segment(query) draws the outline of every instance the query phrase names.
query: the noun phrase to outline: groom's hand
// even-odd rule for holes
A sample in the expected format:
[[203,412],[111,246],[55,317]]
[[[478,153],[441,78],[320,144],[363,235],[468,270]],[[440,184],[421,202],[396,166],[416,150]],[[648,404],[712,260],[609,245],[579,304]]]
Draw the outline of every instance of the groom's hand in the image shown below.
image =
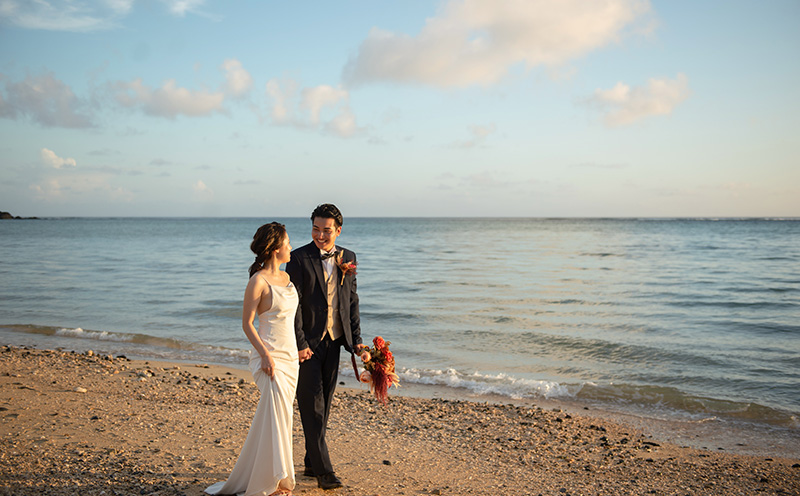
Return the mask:
[[313,353],[308,347],[298,351],[299,361],[300,363],[311,358],[313,354]]
[[368,346],[361,344],[356,346],[356,354],[358,354],[364,363],[370,361],[371,357]]

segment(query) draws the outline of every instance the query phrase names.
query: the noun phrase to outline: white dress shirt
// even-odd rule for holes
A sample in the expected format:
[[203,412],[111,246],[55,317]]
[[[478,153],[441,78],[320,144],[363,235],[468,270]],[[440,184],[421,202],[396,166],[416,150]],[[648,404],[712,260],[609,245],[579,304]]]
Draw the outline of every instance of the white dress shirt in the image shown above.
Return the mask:
[[[333,256],[321,261],[322,263],[326,280],[330,277],[333,272],[334,266],[335,255]],[[323,255],[330,253],[320,249],[320,254]],[[335,247],[332,252],[334,253],[336,252]]]

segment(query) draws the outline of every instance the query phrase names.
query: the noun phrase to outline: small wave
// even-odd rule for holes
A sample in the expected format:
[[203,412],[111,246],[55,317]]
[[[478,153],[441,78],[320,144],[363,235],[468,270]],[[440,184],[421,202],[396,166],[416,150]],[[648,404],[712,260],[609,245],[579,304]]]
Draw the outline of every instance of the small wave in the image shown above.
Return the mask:
[[694,423],[718,422],[724,419],[756,422],[793,429],[799,428],[797,414],[745,401],[740,402],[692,395],[671,387],[618,384],[598,384],[590,381],[577,384],[565,384],[552,381],[515,377],[507,373],[488,374],[460,371],[452,368],[442,369],[403,368],[398,371],[401,382],[466,390],[476,395],[501,396],[516,400],[542,399],[547,400],[576,400],[623,411],[640,411],[645,414],[681,418]]
[[217,358],[227,361],[233,358],[249,358],[249,350],[215,346],[179,340],[179,339],[159,337],[137,333],[128,333],[88,330],[79,327],[75,328],[55,327],[23,325],[24,326],[4,326],[10,329],[20,332],[71,339],[119,343],[132,346],[136,345],[151,349],[154,355],[164,358],[170,358],[170,350],[191,353],[198,356],[204,356],[211,360]]
[[754,324],[749,324],[749,328],[758,331],[765,331],[769,333],[783,334],[792,336],[800,333],[800,325],[787,323],[783,322],[779,323],[765,322]]
[[192,310],[191,312],[199,315],[235,319],[240,319],[242,311],[241,308],[241,304],[231,307],[208,307]]
[[517,378],[504,373],[494,374],[468,373],[450,369],[445,370],[408,368],[400,370],[398,374],[402,381],[419,384],[442,386],[453,388],[466,389],[476,394],[505,396],[513,399],[573,397],[568,387],[556,382]]
[[81,328],[61,328],[54,332],[57,336],[104,341],[110,341],[135,344],[186,351],[198,352],[212,356],[249,358],[249,352],[245,350],[235,349],[201,344],[169,338],[158,337],[142,334],[117,333],[104,331],[88,331]]
[[691,423],[701,424],[706,423],[715,422],[719,420],[717,416],[714,416],[710,417],[702,418],[700,419],[691,421]]
[[587,302],[577,299],[562,299],[560,300],[544,300],[543,303],[550,305],[585,305]]
[[88,339],[92,339],[104,341],[129,342],[133,342],[133,335],[114,334],[104,331],[85,331],[81,328],[67,329],[69,328],[62,328],[55,331],[54,335],[58,336]]
[[367,317],[378,322],[388,321],[389,322],[412,322],[418,320],[418,316],[410,313],[394,312],[383,312],[361,311],[360,314],[362,318]]
[[727,309],[747,309],[751,308],[760,309],[770,309],[793,308],[796,306],[796,302],[788,301],[706,301],[696,299],[694,300],[677,300],[666,302],[671,306],[676,306],[686,308],[705,307]]
[[746,401],[735,401],[691,395],[672,387],[622,384],[598,384],[587,381],[576,395],[578,400],[611,404],[623,405],[661,413],[677,413],[683,416],[688,415],[691,420],[698,423],[716,421],[722,418],[733,420],[752,421],[796,429],[798,425],[797,416],[793,413]]
[[727,287],[719,288],[722,292],[753,295],[777,293],[788,293],[798,291],[798,288],[787,286],[763,286],[757,287],[748,286],[744,287]]
[[767,288],[767,291],[775,293],[781,293],[794,292],[798,290],[796,288],[786,287],[769,287],[771,288]]

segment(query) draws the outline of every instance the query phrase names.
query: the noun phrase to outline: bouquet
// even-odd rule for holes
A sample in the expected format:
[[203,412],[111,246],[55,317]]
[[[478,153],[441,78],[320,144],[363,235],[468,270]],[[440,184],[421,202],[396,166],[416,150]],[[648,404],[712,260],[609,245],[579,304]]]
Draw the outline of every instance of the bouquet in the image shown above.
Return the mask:
[[399,384],[399,378],[395,372],[395,363],[393,355],[389,349],[390,341],[385,341],[382,337],[378,336],[373,339],[373,347],[362,352],[361,356],[365,369],[360,375],[359,380],[370,385],[370,389],[381,403],[386,405],[388,397],[388,388],[393,384],[396,388]]

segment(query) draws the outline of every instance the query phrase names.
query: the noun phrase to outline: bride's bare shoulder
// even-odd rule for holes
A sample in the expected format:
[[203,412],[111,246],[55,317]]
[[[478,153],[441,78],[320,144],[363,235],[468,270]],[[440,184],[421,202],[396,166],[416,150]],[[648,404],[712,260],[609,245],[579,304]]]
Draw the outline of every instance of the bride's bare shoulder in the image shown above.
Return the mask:
[[250,278],[248,282],[248,286],[254,289],[268,289],[269,285],[269,282],[265,275],[263,269],[254,273]]
[[289,275],[284,271],[280,271],[277,273],[271,273],[265,270],[262,270],[255,273],[251,278],[251,283],[260,284],[267,286],[287,286],[290,281]]

